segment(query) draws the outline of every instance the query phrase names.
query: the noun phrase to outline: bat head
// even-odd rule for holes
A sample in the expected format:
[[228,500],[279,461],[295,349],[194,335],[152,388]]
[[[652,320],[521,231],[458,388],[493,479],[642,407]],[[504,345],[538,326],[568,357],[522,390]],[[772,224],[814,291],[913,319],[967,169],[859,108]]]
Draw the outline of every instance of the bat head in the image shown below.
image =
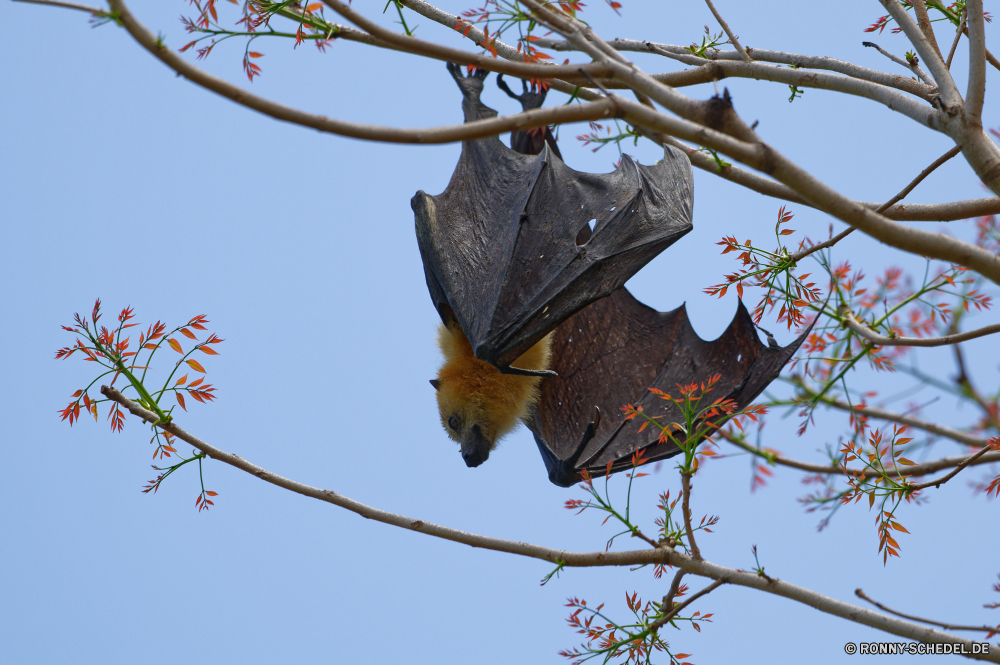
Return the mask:
[[[457,323],[453,322],[448,326],[440,326],[438,342],[445,359],[436,379],[430,381],[435,388],[441,423],[451,439],[459,443],[463,458],[469,467],[476,467],[486,461],[500,439],[515,428],[537,399],[540,378],[502,374],[493,366],[476,358],[470,344]],[[519,360],[519,365],[529,369],[548,369],[551,338],[547,337],[526,352]]]

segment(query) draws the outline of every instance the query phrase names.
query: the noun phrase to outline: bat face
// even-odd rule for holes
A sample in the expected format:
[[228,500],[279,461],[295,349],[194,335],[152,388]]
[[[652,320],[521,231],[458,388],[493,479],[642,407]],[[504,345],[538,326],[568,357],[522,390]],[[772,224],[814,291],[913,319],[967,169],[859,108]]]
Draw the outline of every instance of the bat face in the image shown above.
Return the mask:
[[[500,439],[515,428],[526,415],[537,398],[540,379],[536,377],[504,374],[491,365],[475,357],[471,346],[458,324],[453,322],[450,326],[440,326],[438,337],[438,344],[445,359],[437,378],[430,383],[435,388],[441,423],[451,439],[459,443],[463,459],[468,467],[476,467],[486,461]],[[549,362],[550,337],[546,337],[517,360],[521,365],[530,369],[547,369]]]

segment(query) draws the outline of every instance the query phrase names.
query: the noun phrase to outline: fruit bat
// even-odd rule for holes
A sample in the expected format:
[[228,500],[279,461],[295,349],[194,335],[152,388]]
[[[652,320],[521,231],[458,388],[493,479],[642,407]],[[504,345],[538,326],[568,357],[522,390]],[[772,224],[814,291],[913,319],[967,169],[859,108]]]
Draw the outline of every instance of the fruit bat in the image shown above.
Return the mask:
[[[551,376],[551,372],[512,367],[511,363],[575,312],[617,289],[660,252],[692,229],[693,185],[689,159],[680,151],[667,146],[663,160],[654,166],[639,165],[625,155],[613,173],[585,174],[566,167],[548,141],[541,142],[539,155],[524,155],[504,146],[497,136],[463,142],[460,160],[444,193],[433,197],[419,190],[411,202],[429,292],[444,324],[457,321],[477,356],[505,373]],[[482,69],[466,78],[458,66],[448,65],[463,94],[462,106],[466,122],[498,115],[480,101],[485,73]],[[520,96],[523,105],[541,104],[542,95],[527,95]]]
[[[495,444],[498,432],[523,419],[533,433],[552,483],[567,487],[580,480],[583,468],[595,476],[630,465],[631,454],[643,448],[647,462],[680,453],[675,445],[658,443],[656,427],[638,433],[639,423],[625,420],[620,406],[630,402],[669,422],[679,417],[678,408],[654,397],[649,388],[672,392],[677,384],[702,383],[717,373],[722,376],[710,398],[732,398],[738,410],[747,406],[777,375],[806,335],[784,348],[761,344],[742,301],[731,325],[717,341],[705,342],[694,333],[683,307],[663,314],[640,303],[621,286],[648,261],[691,229],[692,193],[690,166],[682,154],[668,147],[660,165],[643,168],[625,156],[614,173],[603,175],[581,174],[565,166],[554,150],[554,137],[548,132],[514,133],[510,143],[520,150],[538,150],[538,155],[522,155],[493,138],[464,142],[459,163],[445,193],[432,197],[420,191],[411,200],[427,285],[443,324],[439,340],[447,361],[435,385],[444,427],[459,443],[468,466],[481,465]],[[465,121],[497,115],[480,101],[484,71],[465,77],[457,66],[448,67],[462,91]],[[545,95],[526,89],[520,97],[498,83],[526,109],[540,106]],[[524,396],[513,406],[501,405],[514,391]],[[516,359],[526,367],[511,367]]]
[[734,400],[737,411],[746,407],[774,380],[808,334],[808,330],[786,347],[779,347],[770,336],[768,346],[761,343],[746,307],[739,301],[736,315],[722,336],[713,341],[704,341],[694,332],[683,305],[671,312],[661,313],[637,301],[624,287],[582,309],[557,328],[551,346],[551,367],[559,376],[541,381],[539,400],[534,405],[527,422],[544,460],[550,481],[566,488],[580,481],[583,468],[596,477],[607,472],[609,461],[613,471],[631,467],[631,454],[640,449],[647,462],[665,459],[681,452],[672,442],[658,443],[660,429],[650,426],[639,432],[642,419],[625,420],[622,405],[633,404],[664,423],[683,421],[680,407],[649,392],[652,387],[679,397],[677,385],[706,382],[716,373],[722,378],[706,396],[707,404],[721,398]]

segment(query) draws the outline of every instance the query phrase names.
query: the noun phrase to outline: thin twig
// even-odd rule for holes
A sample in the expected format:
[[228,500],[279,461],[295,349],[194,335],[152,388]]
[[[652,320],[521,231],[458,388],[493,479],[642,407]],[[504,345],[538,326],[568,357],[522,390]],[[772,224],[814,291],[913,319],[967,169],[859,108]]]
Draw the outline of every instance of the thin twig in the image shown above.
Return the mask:
[[1000,625],[995,627],[983,626],[970,626],[945,623],[918,617],[902,613],[891,609],[869,597],[859,587],[855,592],[856,596],[868,602],[882,610],[891,614],[914,621],[936,626],[950,630],[961,630],[994,633],[1000,632]]
[[[742,441],[727,430],[719,430],[718,435],[745,451],[775,464],[807,472],[828,475],[846,475],[853,477],[877,478],[884,475],[869,468],[844,470],[841,466],[814,464],[788,458],[779,455],[766,453]],[[951,456],[902,468],[887,469],[884,474],[890,477],[897,477],[904,475],[911,477],[920,477],[943,469],[961,466],[976,466],[1000,461],[1000,452],[979,454],[983,449],[970,455]]]
[[949,473],[940,478],[922,483],[909,485],[908,490],[912,492],[916,492],[929,487],[933,487],[937,488],[941,485],[947,482],[969,465],[975,464],[976,460],[981,459],[988,451],[995,450],[1000,446],[1000,440],[997,444],[991,443],[981,449]]
[[[940,166],[961,152],[960,147],[955,146],[933,162],[896,195],[873,212],[881,214],[904,198],[924,179]],[[835,245],[841,240],[856,230],[852,227],[832,238],[819,244],[796,253],[790,256],[789,260],[795,263],[815,252]]]
[[703,559],[695,540],[692,524],[692,515],[689,502],[691,490],[691,473],[685,473],[681,473],[683,495],[682,510],[689,548],[693,557],[698,560]]
[[846,325],[856,334],[870,341],[877,346],[905,346],[928,347],[944,346],[1000,332],[1000,324],[993,324],[970,331],[939,337],[918,338],[910,337],[887,337],[879,334],[857,320],[852,312],[845,307],[841,310]]
[[950,69],[951,64],[958,45],[965,29],[967,17],[967,8],[964,8],[962,13],[961,20],[946,61],[946,67]]
[[688,599],[669,610],[666,615],[655,621],[649,625],[648,630],[652,631],[656,631],[671,620],[692,603],[698,599],[710,593],[717,588],[728,582],[727,578],[722,578],[715,581],[690,597]]
[[751,62],[752,58],[740,44],[738,38],[732,31],[715,7],[712,0],[704,0],[712,13],[729,38],[729,40],[744,61]]
[[874,48],[880,53],[891,60],[895,63],[908,68],[922,80],[929,85],[936,85],[934,81],[919,65],[915,57],[913,61],[905,60],[883,49],[874,42],[862,42],[863,46]]
[[674,598],[676,597],[680,590],[680,584],[686,572],[682,569],[678,569],[674,576],[671,585],[661,601],[660,608],[660,612],[667,612],[673,605]]
[[[223,462],[282,488],[342,507],[369,519],[476,547],[544,560],[554,563],[561,562],[570,567],[587,566],[636,565],[656,563],[679,567],[689,573],[763,591],[797,601],[826,613],[912,640],[931,643],[961,643],[972,653],[972,642],[961,638],[840,601],[799,586],[773,578],[765,579],[753,573],[741,571],[696,559],[670,548],[653,548],[643,551],[576,553],[469,533],[376,509],[334,492],[313,487],[278,476],[239,457],[209,445],[171,422],[156,425],[200,450],[213,459]],[[155,422],[158,416],[125,397],[116,389],[102,386],[101,393],[146,422]],[[987,654],[973,654],[973,658],[1000,663],[1000,650]]]

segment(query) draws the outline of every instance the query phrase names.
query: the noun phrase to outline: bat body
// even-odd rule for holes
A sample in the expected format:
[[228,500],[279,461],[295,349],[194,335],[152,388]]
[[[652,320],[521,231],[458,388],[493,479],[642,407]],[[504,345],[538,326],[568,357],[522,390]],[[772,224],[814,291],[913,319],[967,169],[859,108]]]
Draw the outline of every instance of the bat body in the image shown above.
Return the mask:
[[[638,302],[622,285],[645,264],[691,229],[693,187],[689,162],[681,152],[666,147],[663,161],[652,167],[640,166],[625,155],[614,173],[599,175],[576,172],[563,164],[550,130],[512,134],[512,151],[495,138],[463,142],[461,159],[445,192],[434,197],[420,191],[411,200],[428,289],[443,323],[438,342],[446,359],[434,384],[444,430],[459,443],[467,465],[481,465],[500,437],[524,420],[534,434],[551,482],[564,487],[579,481],[584,468],[593,476],[626,466],[634,452],[641,449],[647,462],[678,454],[676,445],[658,442],[659,430],[625,420],[620,407],[632,403],[670,423],[680,419],[677,406],[655,398],[650,389],[676,393],[676,385],[706,382],[715,375],[721,376],[708,399],[730,398],[738,409],[746,407],[774,379],[806,335],[784,348],[762,345],[742,301],[731,325],[719,339],[708,343],[695,335],[683,307],[662,314]],[[497,115],[480,101],[483,71],[465,78],[457,66],[448,65],[462,92],[466,122]],[[545,95],[526,88],[519,97],[500,81],[500,87],[527,109],[540,106]]]

